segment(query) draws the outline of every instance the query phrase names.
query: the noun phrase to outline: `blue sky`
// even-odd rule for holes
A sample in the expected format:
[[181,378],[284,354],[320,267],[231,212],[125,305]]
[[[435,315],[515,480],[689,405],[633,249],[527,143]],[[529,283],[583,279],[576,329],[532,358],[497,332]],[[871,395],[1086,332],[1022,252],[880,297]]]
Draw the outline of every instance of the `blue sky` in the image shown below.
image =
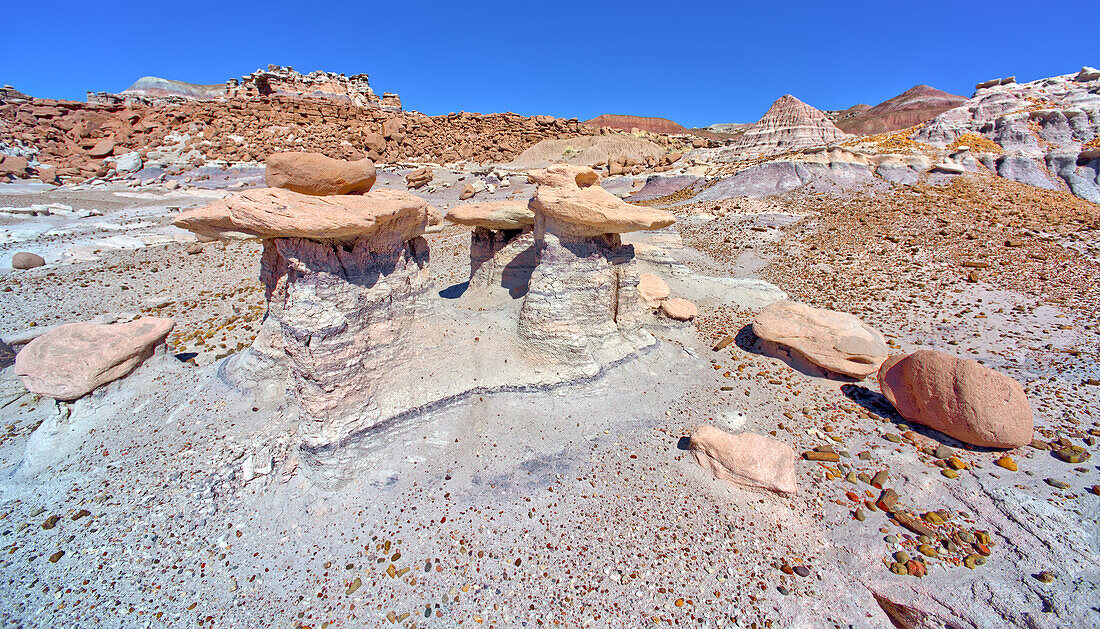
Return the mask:
[[369,74],[375,92],[397,91],[406,107],[432,114],[460,111],[542,113],[586,119],[605,112],[668,117],[688,126],[756,120],[776,98],[788,92],[821,109],[839,109],[860,102],[874,105],[920,82],[968,97],[977,81],[1015,74],[1021,81],[1077,71],[1082,64],[1100,66],[1100,32],[1088,3],[926,1],[828,2],[515,2],[289,2],[237,3],[229,1],[65,2],[13,0],[5,6],[5,32],[0,38],[0,81],[35,96],[83,100],[87,90],[121,91],[140,76],[151,75],[197,83],[219,83],[273,63],[298,69]]

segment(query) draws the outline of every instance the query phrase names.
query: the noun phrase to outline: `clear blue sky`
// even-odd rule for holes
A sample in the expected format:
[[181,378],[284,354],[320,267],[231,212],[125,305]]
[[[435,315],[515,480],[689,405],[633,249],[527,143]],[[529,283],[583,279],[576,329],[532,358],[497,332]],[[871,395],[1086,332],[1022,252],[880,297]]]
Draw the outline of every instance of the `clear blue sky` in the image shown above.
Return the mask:
[[860,102],[874,105],[920,82],[968,97],[977,81],[1015,74],[1021,81],[1077,71],[1082,64],[1100,66],[1100,38],[1095,9],[1087,2],[951,1],[801,2],[795,1],[709,2],[592,1],[510,2],[410,1],[310,2],[106,1],[9,0],[4,7],[4,33],[0,37],[0,81],[35,96],[84,100],[86,90],[120,92],[140,76],[151,75],[197,83],[219,83],[273,63],[298,69],[369,74],[376,93],[399,92],[406,107],[431,114],[459,111],[542,113],[586,119],[605,112],[668,117],[688,126],[756,120],[776,98],[788,92],[821,109],[839,109]]

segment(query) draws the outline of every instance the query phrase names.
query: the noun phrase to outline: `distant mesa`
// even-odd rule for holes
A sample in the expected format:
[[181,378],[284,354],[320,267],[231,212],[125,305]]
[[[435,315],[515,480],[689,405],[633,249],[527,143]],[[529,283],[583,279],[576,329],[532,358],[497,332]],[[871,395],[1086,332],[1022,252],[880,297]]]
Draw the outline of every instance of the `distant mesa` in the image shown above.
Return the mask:
[[153,97],[165,97],[174,96],[191,99],[213,98],[225,95],[226,89],[225,83],[209,85],[201,85],[149,76],[140,78],[125,90],[121,94],[135,94]]
[[598,128],[605,127],[629,132],[635,129],[661,134],[680,134],[687,133],[687,129],[681,125],[671,120],[663,118],[613,114],[604,114],[583,122],[586,126]]
[[846,133],[857,135],[869,135],[892,132],[911,127],[932,119],[944,112],[967,102],[966,98],[939,90],[926,85],[917,85],[904,92],[873,107],[863,104],[856,105],[846,110],[825,112],[838,128]]

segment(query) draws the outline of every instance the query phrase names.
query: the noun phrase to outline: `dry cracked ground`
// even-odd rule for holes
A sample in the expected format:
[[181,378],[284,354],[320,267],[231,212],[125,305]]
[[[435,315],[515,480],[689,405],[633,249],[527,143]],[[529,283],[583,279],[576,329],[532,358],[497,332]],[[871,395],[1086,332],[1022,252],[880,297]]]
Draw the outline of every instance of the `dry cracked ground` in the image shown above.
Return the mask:
[[[552,387],[474,395],[404,420],[357,452],[357,479],[337,489],[316,484],[281,435],[289,429],[279,414],[219,379],[216,360],[250,344],[264,308],[256,245],[212,243],[189,255],[192,238],[88,250],[89,256],[0,278],[0,329],[6,332],[109,313],[157,312],[177,320],[169,346],[180,357],[169,370],[139,370],[73,411],[97,420],[79,428],[63,457],[25,459],[34,429],[56,412],[56,403],[27,394],[8,367],[1,372],[0,616],[7,626],[554,627],[1089,627],[1100,625],[1098,460],[1065,461],[1055,455],[1071,445],[1093,454],[1100,431],[1097,293],[1100,209],[1075,197],[978,174],[928,175],[913,187],[889,184],[697,203],[671,198],[650,203],[676,212],[679,222],[659,235],[700,276],[764,278],[798,301],[855,314],[886,335],[893,352],[932,348],[979,361],[1022,382],[1036,415],[1035,441],[1015,451],[974,448],[899,418],[872,379],[858,382],[823,377],[762,354],[749,328],[755,312],[717,299],[701,299],[695,326],[656,329],[660,344],[593,379]],[[710,479],[685,448],[686,436],[701,423],[770,435],[805,454],[796,472],[800,492],[788,497]],[[175,209],[203,204],[206,197],[149,190],[147,199],[65,188],[1,193],[4,207],[54,203],[104,212],[88,239],[100,242],[106,233],[174,234],[166,225]],[[469,230],[450,226],[429,238],[437,291],[461,283],[468,271]],[[78,241],[83,235],[55,224],[43,238]],[[246,450],[260,438],[281,444],[261,458]],[[885,490],[898,502],[889,518],[877,504]]]

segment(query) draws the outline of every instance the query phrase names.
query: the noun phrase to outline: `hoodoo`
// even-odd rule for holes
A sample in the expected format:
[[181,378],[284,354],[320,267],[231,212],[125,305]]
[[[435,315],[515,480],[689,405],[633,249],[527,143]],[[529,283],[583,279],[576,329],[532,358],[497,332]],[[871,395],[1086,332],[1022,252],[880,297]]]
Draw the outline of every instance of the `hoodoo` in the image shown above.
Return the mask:
[[261,189],[239,193],[205,207],[185,212],[174,221],[176,225],[207,236],[262,238],[264,243],[261,277],[266,289],[268,315],[278,322],[292,377],[292,394],[299,416],[299,433],[306,448],[327,447],[383,419],[372,405],[375,380],[386,365],[403,360],[408,332],[415,314],[415,297],[425,289],[428,246],[422,235],[428,226],[440,223],[439,213],[426,202],[406,192],[386,190],[368,192],[361,195],[312,196],[281,189]]
[[535,215],[534,238],[539,262],[532,275],[520,314],[519,339],[544,359],[575,365],[593,371],[653,342],[652,336],[642,328],[642,307],[638,294],[638,279],[633,245],[622,245],[620,233],[658,229],[674,224],[675,217],[667,212],[628,204],[600,187],[598,174],[589,168],[560,164],[528,174],[539,189],[529,203]]

